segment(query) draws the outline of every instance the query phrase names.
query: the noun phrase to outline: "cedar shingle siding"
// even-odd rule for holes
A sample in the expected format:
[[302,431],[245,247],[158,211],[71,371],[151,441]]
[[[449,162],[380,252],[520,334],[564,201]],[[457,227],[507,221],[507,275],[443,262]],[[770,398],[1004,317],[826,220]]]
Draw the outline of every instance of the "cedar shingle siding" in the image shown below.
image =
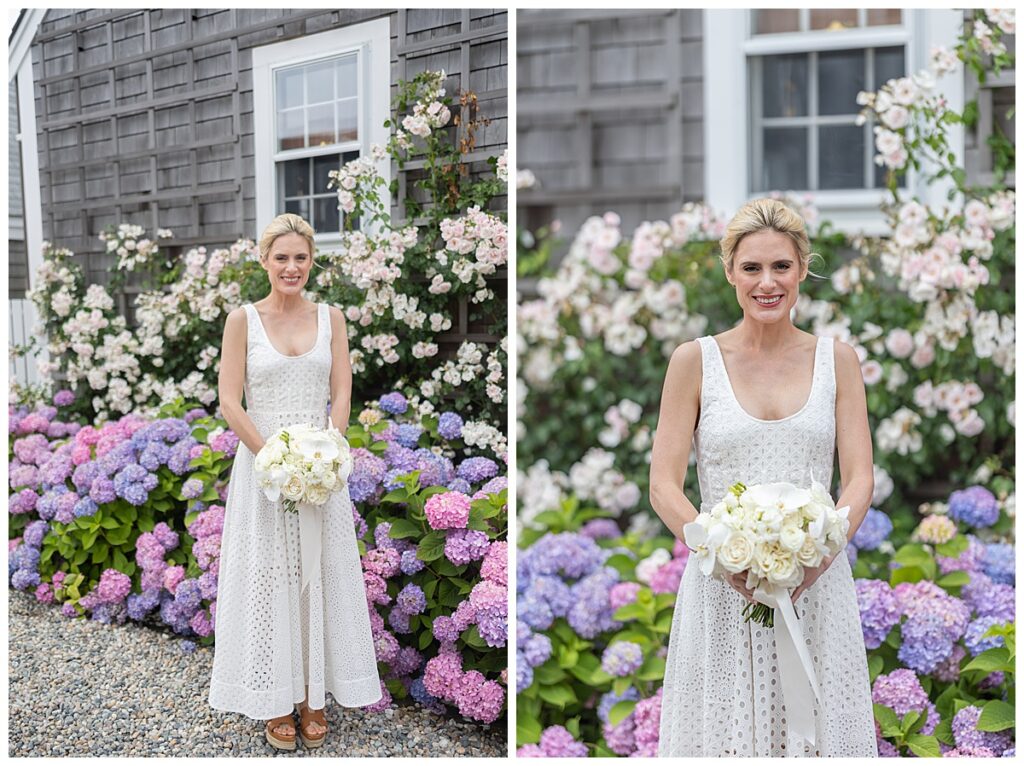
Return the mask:
[[506,144],[507,13],[503,10],[386,10],[157,9],[153,10],[50,10],[37,33],[33,48],[44,238],[68,247],[86,258],[89,281],[103,282],[111,262],[96,236],[105,226],[126,221],[175,231],[175,246],[228,244],[241,237],[256,238],[253,144],[252,48],[390,15],[392,80],[441,66],[461,87],[464,71],[492,123],[477,134],[478,158],[500,153]]

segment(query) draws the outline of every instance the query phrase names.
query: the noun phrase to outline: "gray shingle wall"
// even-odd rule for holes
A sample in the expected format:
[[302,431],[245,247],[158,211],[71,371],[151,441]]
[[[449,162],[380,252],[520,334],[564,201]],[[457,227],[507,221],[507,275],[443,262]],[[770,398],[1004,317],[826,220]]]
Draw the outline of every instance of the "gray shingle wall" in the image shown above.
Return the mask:
[[481,109],[492,121],[477,132],[477,150],[498,154],[507,144],[507,39],[505,10],[442,10],[157,9],[145,11],[50,10],[40,27],[32,51],[35,80],[44,237],[84,255],[90,281],[105,282],[110,261],[96,235],[108,225],[125,221],[174,229],[176,245],[225,245],[240,237],[255,237],[252,48],[390,15],[392,20],[392,78],[442,66],[449,74],[451,92],[467,81],[481,98]]
[[518,201],[529,226],[559,218],[566,233],[572,233],[587,216],[613,210],[621,214],[626,231],[645,220],[669,217],[686,201],[703,198],[703,134],[702,12],[698,10],[605,11],[589,10],[567,11],[519,10],[518,19],[517,81],[519,104],[517,164],[534,172],[540,185],[519,194]]

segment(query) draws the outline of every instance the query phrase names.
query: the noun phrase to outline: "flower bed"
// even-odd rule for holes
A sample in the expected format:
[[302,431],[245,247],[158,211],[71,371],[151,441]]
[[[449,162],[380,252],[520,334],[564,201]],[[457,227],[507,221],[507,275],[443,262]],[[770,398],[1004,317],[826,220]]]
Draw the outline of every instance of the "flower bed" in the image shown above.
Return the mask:
[[[1002,755],[1013,748],[1015,597],[1014,547],[997,533],[1013,522],[1014,496],[998,498],[985,487],[972,487],[954,493],[947,503],[931,503],[913,533],[897,538],[886,516],[873,508],[847,552],[854,564],[881,755]],[[550,530],[519,553],[517,564],[517,737],[520,756],[615,755],[655,756],[657,751],[662,679],[677,590],[689,556],[681,542],[622,534],[617,522],[567,508],[540,519]]]
[[[85,616],[106,623],[137,621],[162,625],[183,637],[185,651],[214,641],[220,542],[229,473],[239,439],[203,409],[165,408],[158,420],[130,414],[97,428],[67,421],[60,413],[73,403],[71,393],[59,392],[52,407],[10,407],[9,578],[13,588],[34,592],[37,600],[58,605],[67,617]],[[363,411],[347,434],[353,448],[354,468],[350,483],[376,649],[388,693],[374,709],[384,709],[393,697],[409,697],[440,712],[448,706],[470,719],[491,723],[504,711],[507,621],[506,481],[503,455],[484,456],[466,448],[461,417],[453,411],[422,417],[396,392]]]

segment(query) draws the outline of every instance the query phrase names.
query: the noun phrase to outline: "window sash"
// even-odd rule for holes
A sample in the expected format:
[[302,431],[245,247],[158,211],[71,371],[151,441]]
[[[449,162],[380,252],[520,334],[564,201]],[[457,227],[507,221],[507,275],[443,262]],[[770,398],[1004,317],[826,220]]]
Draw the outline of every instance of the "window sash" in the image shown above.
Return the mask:
[[[751,150],[747,176],[749,189],[753,193],[769,192],[774,189],[762,188],[761,178],[765,165],[764,130],[768,128],[791,127],[807,127],[807,185],[792,191],[821,192],[819,126],[854,126],[857,112],[841,115],[819,115],[819,81],[818,50],[807,51],[808,61],[807,97],[808,115],[795,117],[763,117],[763,63],[767,55],[752,56],[748,58],[751,117],[749,143]],[[875,170],[874,121],[869,119],[861,128],[864,132],[864,147],[862,161],[862,186],[828,189],[828,191],[872,191],[880,189],[875,184]],[[865,78],[869,88],[875,81],[875,50],[888,45],[865,46]],[[907,51],[904,45],[904,66],[906,67]]]

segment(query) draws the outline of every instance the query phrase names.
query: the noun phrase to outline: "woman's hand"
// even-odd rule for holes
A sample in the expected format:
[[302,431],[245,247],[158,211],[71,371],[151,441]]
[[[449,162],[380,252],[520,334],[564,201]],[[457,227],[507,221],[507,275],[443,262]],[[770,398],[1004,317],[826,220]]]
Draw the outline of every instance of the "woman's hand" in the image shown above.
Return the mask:
[[724,577],[725,581],[735,590],[739,593],[749,602],[754,603],[753,590],[746,588],[746,572],[740,573],[726,573]]
[[[834,556],[826,556],[818,567],[806,567],[803,582],[793,590],[791,597],[791,601],[796,602],[797,598],[816,581],[819,577],[825,573],[835,558]],[[845,555],[841,550],[838,555]]]

